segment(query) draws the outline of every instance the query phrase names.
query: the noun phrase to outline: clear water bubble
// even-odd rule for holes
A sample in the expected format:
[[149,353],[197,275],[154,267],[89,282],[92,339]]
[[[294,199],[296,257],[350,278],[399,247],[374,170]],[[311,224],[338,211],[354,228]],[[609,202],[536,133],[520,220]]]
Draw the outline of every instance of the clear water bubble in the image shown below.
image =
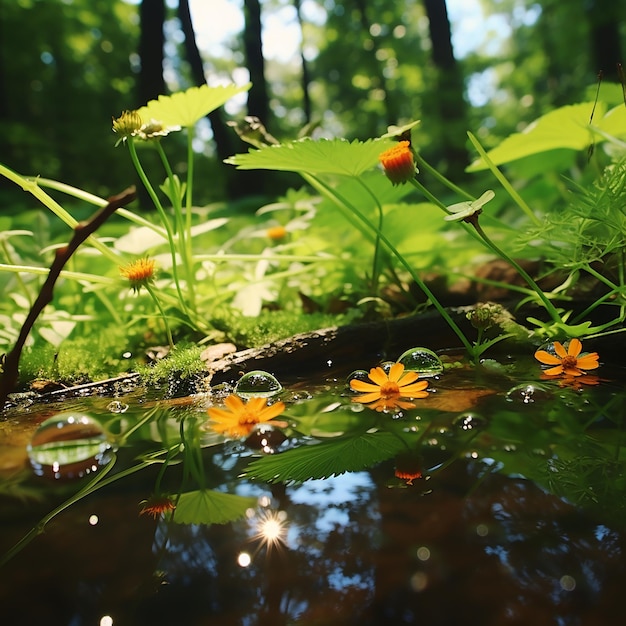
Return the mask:
[[364,370],[361,369],[351,372],[346,379],[346,387],[351,391],[356,392],[350,386],[351,380],[359,380],[365,382],[372,383],[369,379],[368,372]]
[[533,404],[536,402],[545,400],[551,397],[551,392],[547,387],[539,384],[528,384],[524,383],[515,386],[508,391],[506,395],[506,400],[517,404],[528,405]]
[[399,357],[397,362],[402,363],[407,371],[414,371],[419,373],[424,376],[434,376],[443,372],[443,364],[438,355],[431,350],[421,347],[416,347],[406,351]]
[[35,474],[56,479],[66,479],[77,478],[96,472],[112,459],[115,449],[99,422],[85,414],[70,411],[58,414],[42,422],[27,447],[27,452]]
[[127,411],[130,405],[121,402],[117,400],[112,400],[107,406],[108,410],[113,413],[123,413]]
[[239,380],[235,386],[235,393],[244,398],[257,397],[270,397],[282,392],[282,386],[276,378],[270,373],[260,370],[256,370],[244,374]]

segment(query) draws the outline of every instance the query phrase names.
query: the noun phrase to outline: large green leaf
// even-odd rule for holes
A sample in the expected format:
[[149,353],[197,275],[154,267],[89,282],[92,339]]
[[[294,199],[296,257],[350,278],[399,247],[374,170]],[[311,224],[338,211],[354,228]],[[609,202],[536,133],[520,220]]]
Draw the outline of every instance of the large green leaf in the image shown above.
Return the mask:
[[174,522],[188,524],[223,524],[243,517],[247,509],[255,507],[257,503],[256,498],[241,496],[209,490],[199,490],[183,493],[178,500],[174,515]]
[[363,469],[394,456],[406,447],[402,440],[389,432],[375,432],[351,436],[339,437],[317,444],[295,448],[280,454],[264,457],[253,462],[244,470],[244,477],[271,482],[299,483],[311,479],[321,479]]
[[344,139],[326,139],[314,140],[306,138],[304,139],[278,145],[264,146],[259,149],[250,149],[248,153],[237,154],[225,160],[225,162],[234,165],[240,170],[261,169],[301,172],[312,174],[331,174],[357,176],[376,166],[380,154],[396,143],[391,139],[371,139],[364,142],[356,140],[351,142]]
[[[589,146],[593,138],[593,134],[589,124],[590,116],[594,106],[594,102],[585,102],[580,104],[565,106],[543,115],[521,132],[513,134],[487,153],[494,164],[498,165],[551,150],[565,148],[573,150],[584,150]],[[472,172],[487,169],[487,166],[480,157],[466,169]],[[595,117],[599,118],[604,115],[606,107],[604,103],[598,102],[596,106]]]
[[191,127],[199,120],[222,105],[235,95],[249,89],[251,84],[242,86],[231,85],[211,87],[207,85],[189,88],[185,91],[175,93],[169,96],[162,95],[156,100],[149,101],[146,106],[142,107],[138,111],[144,123],[154,119],[166,126],[174,126]]

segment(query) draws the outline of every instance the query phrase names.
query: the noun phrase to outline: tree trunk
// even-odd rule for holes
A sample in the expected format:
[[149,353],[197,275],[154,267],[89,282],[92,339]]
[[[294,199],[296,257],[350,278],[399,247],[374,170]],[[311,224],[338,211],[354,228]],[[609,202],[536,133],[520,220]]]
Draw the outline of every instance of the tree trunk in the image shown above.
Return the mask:
[[165,93],[165,83],[163,75],[164,39],[165,4],[164,0],[142,0],[140,8],[140,23],[141,29],[139,45],[139,54],[141,61],[141,69],[138,82],[138,94],[139,104],[143,105],[149,101]]
[[[235,191],[234,175],[235,169],[222,163],[236,151],[233,133],[224,122],[221,108],[217,108],[208,114],[208,118],[211,124],[216,149],[216,153],[222,175],[225,180],[225,188],[229,194]],[[206,84],[203,62],[197,44],[189,7],[189,0],[179,0],[178,15],[185,38],[184,44],[186,56],[189,63],[194,82],[198,87]]]
[[614,82],[619,82],[620,79],[616,65],[623,62],[620,38],[620,27],[623,20],[623,7],[620,3],[613,0],[592,0],[586,3],[586,7],[590,28],[591,61],[595,65],[592,69],[596,72],[602,72],[605,79]]
[[259,0],[244,0],[244,6],[245,26],[243,36],[245,55],[252,85],[248,95],[248,114],[259,118],[271,133],[269,117],[270,113],[268,91],[265,76],[265,63],[262,50],[261,8]]
[[301,11],[301,0],[293,0],[301,35],[300,53],[301,57],[302,71],[301,82],[303,93],[303,109],[305,121],[305,125],[311,123],[312,109],[309,87],[310,83],[310,75],[308,66],[304,52],[304,34],[303,21]]
[[465,100],[463,78],[453,53],[451,38],[451,30],[445,0],[423,0],[429,22],[429,27],[432,46],[432,57],[437,73],[435,94],[436,102],[432,109],[440,115],[441,145],[446,163],[447,175],[454,180],[464,176],[464,170],[469,161],[465,146],[467,126],[467,104]]

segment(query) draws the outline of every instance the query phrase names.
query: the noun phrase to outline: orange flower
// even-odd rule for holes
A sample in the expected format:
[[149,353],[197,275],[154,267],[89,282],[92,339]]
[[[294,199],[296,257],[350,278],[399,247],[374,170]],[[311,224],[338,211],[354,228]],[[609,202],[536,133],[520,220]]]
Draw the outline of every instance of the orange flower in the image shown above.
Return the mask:
[[380,367],[372,368],[368,376],[371,382],[354,379],[350,381],[350,388],[359,392],[364,392],[364,395],[356,396],[353,401],[367,404],[371,403],[371,408],[381,411],[398,407],[403,409],[414,408],[415,404],[403,400],[400,398],[424,398],[429,395],[425,389],[429,386],[427,381],[416,382],[419,376],[416,372],[404,372],[404,364],[395,362],[391,367],[388,374]]
[[237,395],[231,394],[225,400],[226,409],[212,407],[208,409],[208,414],[212,422],[211,428],[218,433],[237,438],[248,436],[257,424],[271,423],[281,427],[288,425],[284,422],[270,422],[285,410],[285,405],[281,400],[267,407],[267,398],[257,397],[250,398],[246,404]]
[[152,495],[149,499],[142,502],[142,508],[140,511],[140,515],[144,514],[149,515],[155,519],[159,518],[161,514],[165,514],[175,510],[175,504],[169,497],[162,495]]
[[546,375],[551,376],[564,375],[569,377],[573,377],[585,375],[587,370],[599,368],[598,353],[587,353],[580,356],[582,348],[582,344],[579,339],[574,338],[570,340],[567,349],[559,342],[553,342],[554,350],[557,354],[552,354],[544,350],[537,350],[534,355],[537,360],[546,365],[553,366],[543,372]]
[[379,159],[382,165],[385,174],[394,185],[402,184],[409,181],[415,176],[416,170],[413,154],[411,150],[409,141],[399,141],[396,145],[380,154]]
[[129,280],[132,290],[138,292],[142,286],[145,286],[154,279],[156,261],[150,259],[142,258],[120,268],[120,274]]
[[285,227],[280,225],[278,226],[271,227],[266,230],[267,237],[275,241],[277,241],[285,238],[287,234],[287,231]]

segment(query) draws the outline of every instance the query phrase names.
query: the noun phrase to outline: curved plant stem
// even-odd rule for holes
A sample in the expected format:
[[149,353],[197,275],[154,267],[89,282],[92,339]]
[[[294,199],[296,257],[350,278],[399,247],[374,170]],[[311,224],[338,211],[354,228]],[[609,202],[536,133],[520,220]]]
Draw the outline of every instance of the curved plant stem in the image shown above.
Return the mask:
[[154,290],[150,284],[146,283],[145,287],[155,303],[160,313],[165,327],[168,343],[171,349],[175,348],[169,324],[167,318],[166,314]]

